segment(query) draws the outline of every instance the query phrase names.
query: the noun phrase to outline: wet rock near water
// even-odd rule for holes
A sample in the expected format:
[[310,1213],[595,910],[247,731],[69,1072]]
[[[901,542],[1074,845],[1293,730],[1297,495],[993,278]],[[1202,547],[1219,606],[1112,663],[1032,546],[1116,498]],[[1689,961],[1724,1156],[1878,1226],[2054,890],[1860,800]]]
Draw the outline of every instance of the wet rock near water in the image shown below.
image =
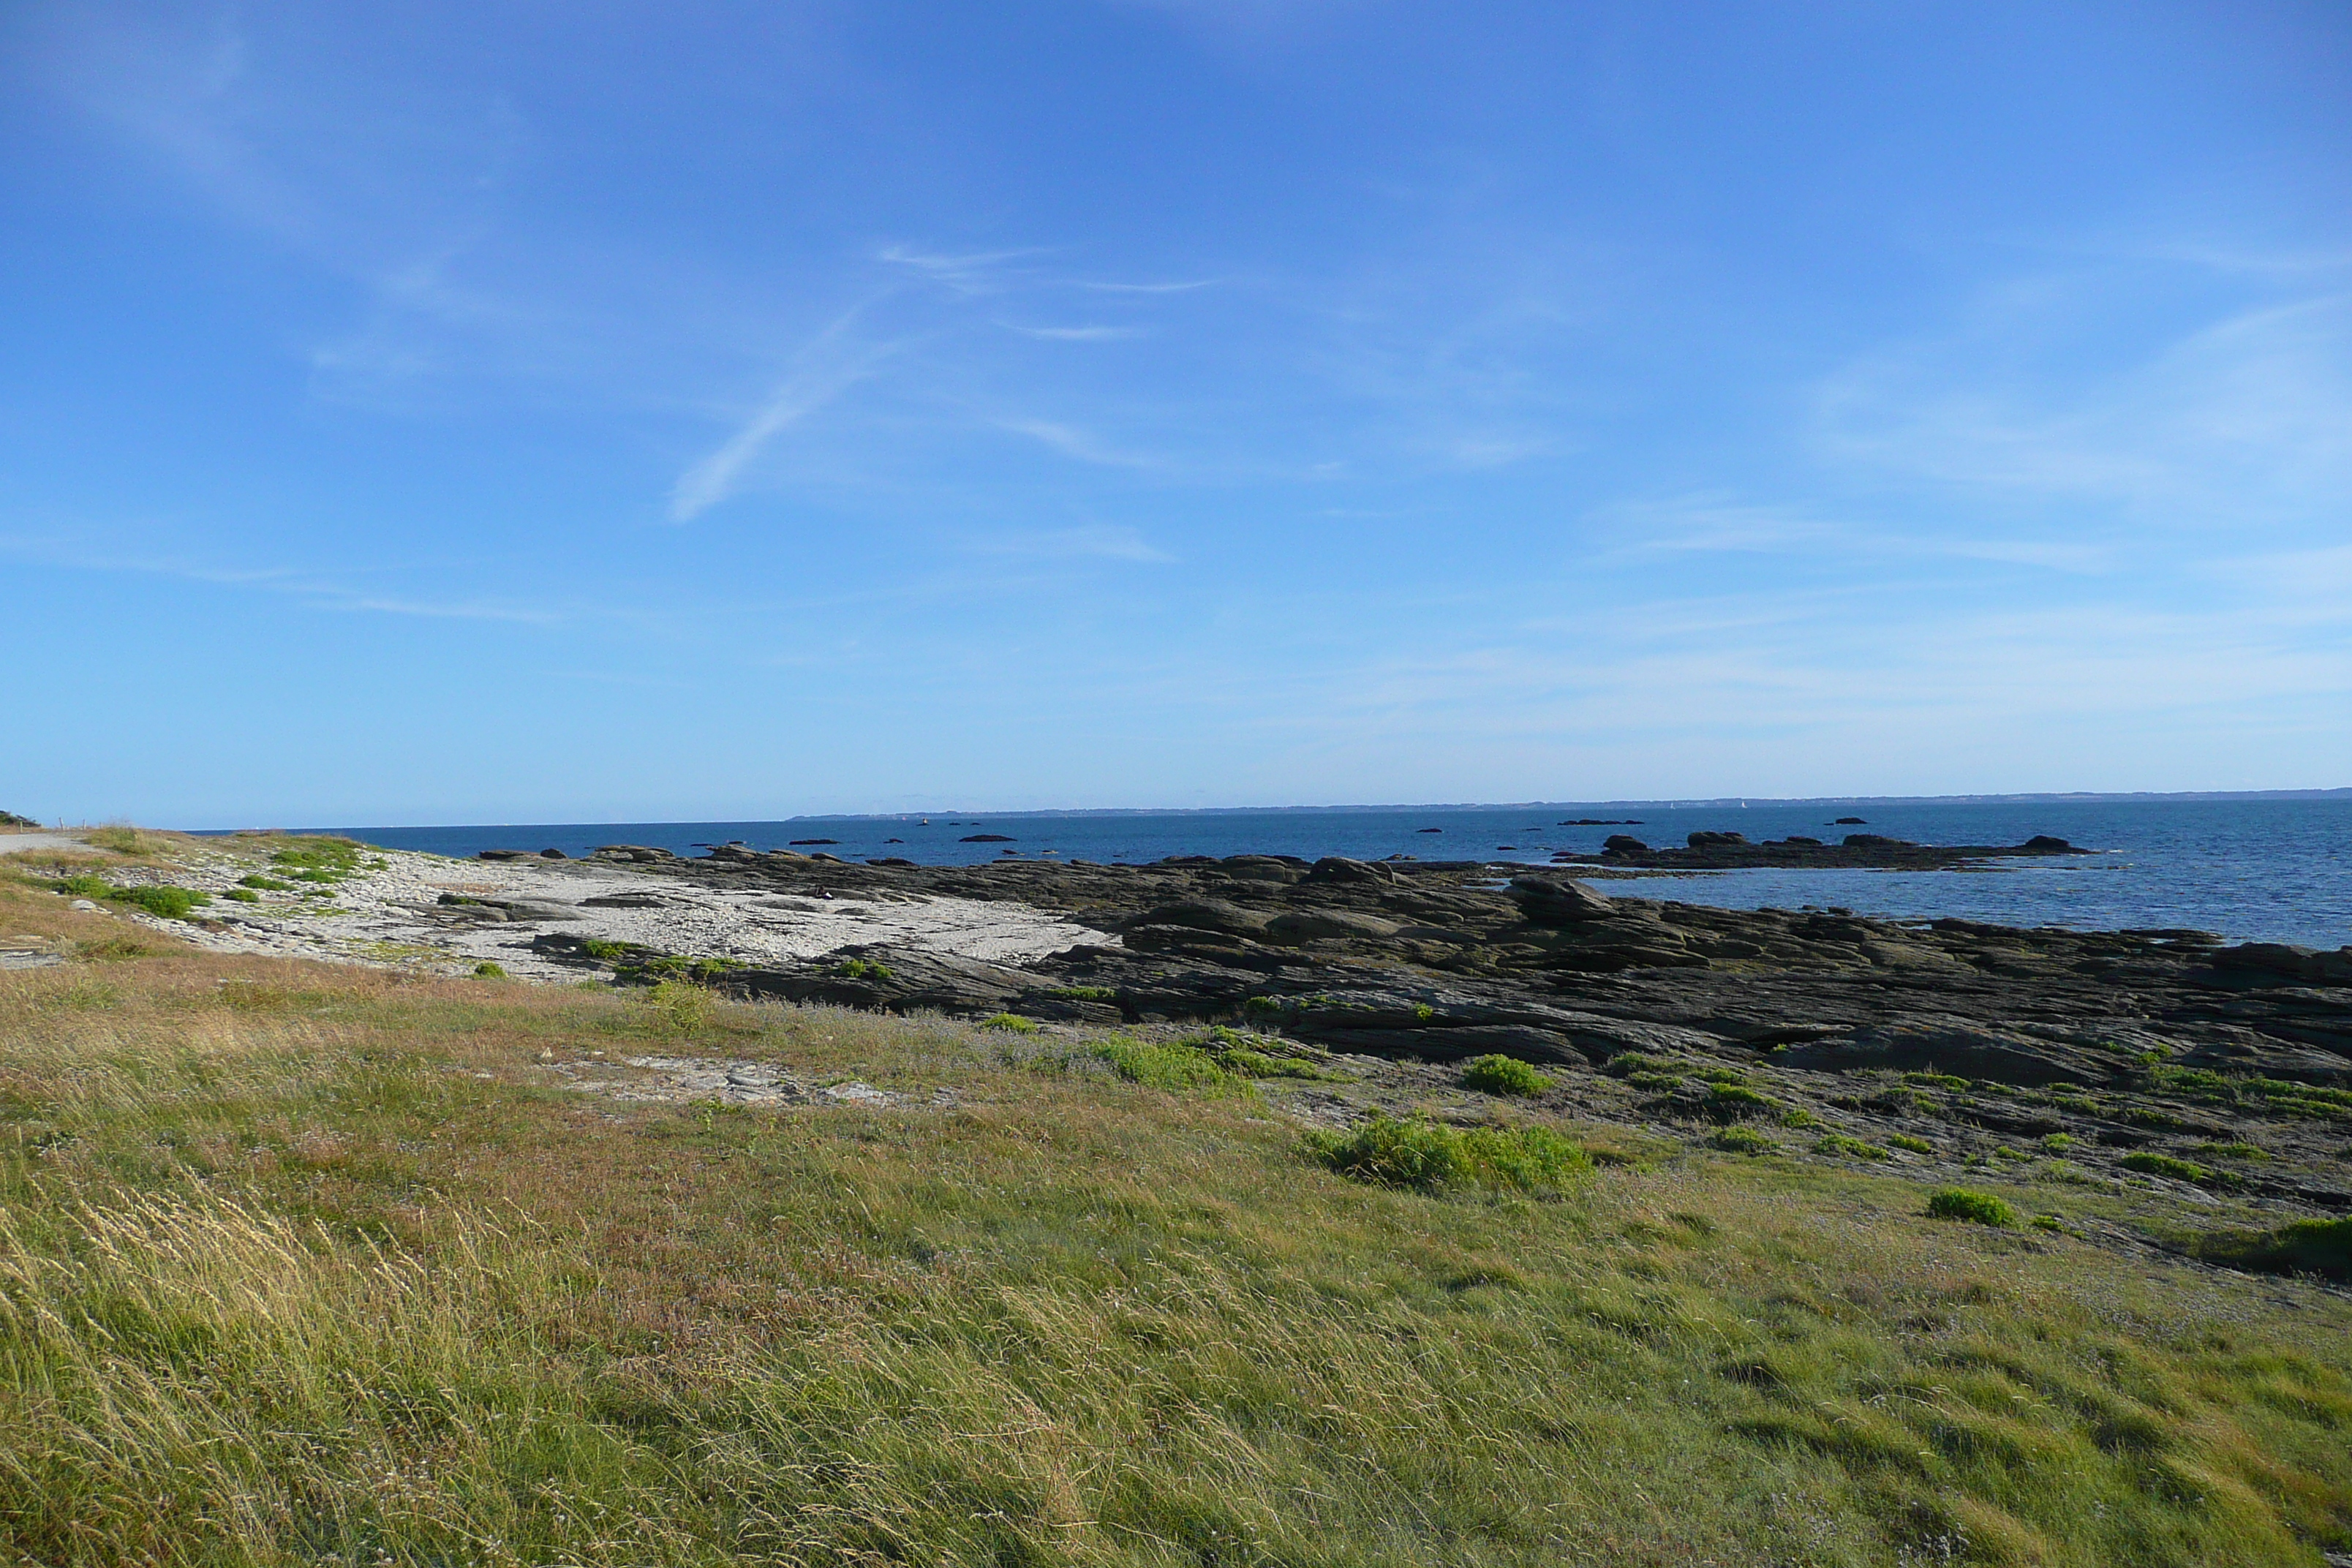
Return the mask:
[[[1611,835],[1598,853],[1560,850],[1551,858],[1558,864],[1674,871],[1817,868],[1827,868],[1940,869],[2007,858],[2095,854],[2055,837],[2039,836],[2014,846],[1937,846],[1918,844],[1883,835],[1853,832],[1833,844],[1803,835],[1751,844],[1741,832],[1701,830],[1688,834],[1685,847],[1654,847],[1633,835]],[[1838,825],[1862,820],[1841,818]]]

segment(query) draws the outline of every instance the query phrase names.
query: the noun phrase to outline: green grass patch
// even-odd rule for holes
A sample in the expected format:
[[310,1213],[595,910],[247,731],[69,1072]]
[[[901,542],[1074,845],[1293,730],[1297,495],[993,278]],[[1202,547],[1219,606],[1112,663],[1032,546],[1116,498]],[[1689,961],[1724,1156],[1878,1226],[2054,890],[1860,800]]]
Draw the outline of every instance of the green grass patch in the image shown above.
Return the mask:
[[1994,1194],[1966,1188],[1944,1188],[1931,1194],[1925,1212],[1931,1217],[1965,1222],[1997,1227],[2010,1227],[2017,1225],[2020,1217],[2017,1210],[2005,1200]]
[[491,978],[504,978],[508,974],[501,965],[492,961],[481,961],[473,967],[472,973],[476,977]]
[[1045,997],[1058,1000],[1108,1004],[1117,1002],[1118,993],[1113,987],[1080,984],[1051,988],[1042,993]]
[[1185,1044],[1144,1041],[1123,1036],[1111,1036],[1094,1043],[1090,1052],[1124,1079],[1147,1087],[1171,1091],[1242,1092],[1248,1089],[1247,1079],[1223,1067],[1213,1054]]
[[1889,1151],[1885,1147],[1845,1134],[1831,1133],[1819,1138],[1812,1146],[1812,1152],[1817,1154],[1832,1157],[1882,1161],[1890,1158]]
[[1712,1134],[1707,1141],[1709,1146],[1719,1151],[1753,1156],[1778,1153],[1780,1146],[1776,1141],[1754,1128],[1743,1125],[1733,1125],[1723,1128]]
[[840,977],[878,984],[888,983],[896,978],[895,973],[887,963],[880,961],[854,957],[840,961],[833,966],[833,973]]
[[114,885],[95,875],[81,874],[50,882],[52,890],[79,898],[99,899],[128,904],[164,919],[186,920],[194,910],[213,901],[204,891],[168,885],[129,887]]
[[[1136,1092],[1104,1071],[1034,1071],[1055,1049],[948,1019],[733,1003],[690,985],[668,993],[705,1016],[685,1054],[754,1057],[814,1084],[856,1078],[911,1091],[897,1107],[616,1104],[554,1091],[535,1063],[623,1054],[665,1026],[651,994],[463,982],[176,950],[170,963],[0,974],[0,1559],[58,1567],[529,1563],[698,1568],[737,1563],[1137,1568],[1731,1563],[2305,1568],[2352,1540],[2352,1298],[2298,1279],[2177,1268],[2040,1232],[1918,1224],[1924,1192],[1874,1167],[1719,1157],[1545,1163],[1508,1129],[1450,1129],[1467,1154],[1360,1140],[1342,1180],[1245,1098]],[[2098,1194],[2100,1219],[2214,1221],[2160,1193]],[[2241,1242],[2268,1268],[2326,1262],[2324,1231]],[[48,896],[0,887],[36,917]]]
[[1507,1056],[1491,1054],[1470,1060],[1462,1070],[1460,1081],[1465,1089],[1500,1096],[1534,1096],[1551,1089],[1553,1079],[1527,1062]]
[[1907,1134],[1897,1133],[1887,1136],[1886,1142],[1890,1147],[1925,1155],[1934,1155],[1937,1152],[1935,1145],[1927,1140]]
[[247,889],[267,891],[292,891],[295,885],[283,879],[257,873],[239,878],[239,886]]
[[2153,1151],[2140,1151],[2125,1155],[2118,1163],[2124,1168],[2142,1173],[2161,1176],[2202,1186],[2230,1186],[2239,1184],[2240,1178],[2229,1173],[2216,1171],[2195,1162]]
[[1591,1170],[1593,1162],[1582,1148],[1554,1131],[1539,1127],[1462,1129],[1432,1121],[1378,1116],[1346,1132],[1309,1133],[1307,1147],[1312,1157],[1334,1170],[1363,1181],[1427,1193],[1478,1188],[1534,1192],[1554,1191]]
[[2251,1142],[2239,1141],[2225,1142],[2205,1142],[2194,1146],[2190,1152],[2207,1158],[2219,1158],[2247,1162],[2267,1162],[2274,1158],[2269,1152]]
[[252,889],[242,888],[234,888],[225,890],[222,896],[228,900],[249,904],[257,904],[260,900],[260,895]]
[[1042,1025],[1024,1016],[1008,1012],[1002,1012],[978,1021],[980,1027],[1024,1035],[1034,1035],[1042,1032]]

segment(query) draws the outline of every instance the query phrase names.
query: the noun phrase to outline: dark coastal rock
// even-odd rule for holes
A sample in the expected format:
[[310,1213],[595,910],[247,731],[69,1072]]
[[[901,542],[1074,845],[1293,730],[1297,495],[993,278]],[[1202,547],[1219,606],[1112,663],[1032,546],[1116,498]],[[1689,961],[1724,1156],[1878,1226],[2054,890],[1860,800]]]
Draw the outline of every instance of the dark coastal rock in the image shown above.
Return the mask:
[[1622,913],[1612,900],[1583,883],[1531,876],[1512,878],[1506,893],[1529,923],[1546,926],[1569,926],[1593,921],[1609,920]]
[[2352,985],[2352,947],[2332,952],[2286,944],[2248,943],[2221,949],[2210,955],[2213,966],[2220,971],[2254,972],[2265,976],[2273,975],[2317,985]]
[[593,853],[592,858],[646,864],[674,860],[677,858],[670,850],[641,846],[613,845],[597,847]]
[[1017,841],[1011,836],[990,833],[964,836],[960,841],[965,843],[1010,843]]
[[1290,912],[1276,917],[1262,929],[1270,940],[1286,942],[1304,942],[1320,940],[1352,937],[1382,938],[1395,936],[1401,929],[1398,923],[1374,916],[1346,910],[1322,910]]
[[1842,816],[1833,820],[1832,826],[1866,826],[1866,820],[1858,816]]
[[1808,1070],[1844,1071],[1869,1068],[1935,1072],[2021,1085],[2070,1084],[2099,1086],[2118,1076],[2119,1063],[2080,1048],[1957,1023],[1921,1022],[1862,1029],[1848,1037],[1789,1047],[1776,1055],[1777,1065]]
[[477,852],[476,858],[485,861],[513,861],[531,858],[530,852],[509,849],[485,849]]
[[1553,856],[1555,862],[1670,871],[1818,868],[1927,870],[1968,866],[1999,858],[2093,853],[2043,836],[2015,846],[1927,846],[1876,834],[1852,834],[1833,847],[1801,836],[1753,844],[1736,832],[1701,832],[1691,833],[1687,847],[1654,849],[1626,836],[1612,836],[1598,856],[1566,850]]
[[820,837],[788,841],[793,847],[822,846],[836,846],[840,841],[830,838]]
[[484,895],[463,895],[444,892],[438,899],[439,907],[472,919],[529,922],[577,921],[583,918],[576,909],[547,901]]
[[1162,905],[1152,909],[1135,919],[1134,927],[1157,926],[1191,928],[1203,931],[1255,936],[1268,930],[1274,917],[1266,912],[1246,909],[1223,900],[1205,899]]
[[1314,862],[1306,879],[1311,882],[1352,884],[1391,885],[1395,879],[1393,874],[1382,866],[1341,857],[1324,857]]
[[559,848],[551,847],[543,849],[540,852],[540,858],[554,860],[564,860],[569,858],[566,853]]

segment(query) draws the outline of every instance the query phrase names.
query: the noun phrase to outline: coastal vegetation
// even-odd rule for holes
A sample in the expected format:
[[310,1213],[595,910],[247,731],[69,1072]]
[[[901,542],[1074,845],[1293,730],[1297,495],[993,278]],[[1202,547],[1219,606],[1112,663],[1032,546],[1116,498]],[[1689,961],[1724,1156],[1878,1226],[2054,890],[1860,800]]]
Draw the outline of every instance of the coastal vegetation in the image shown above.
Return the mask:
[[1531,1065],[1510,1057],[1491,1054],[1475,1058],[1465,1065],[1461,1078],[1464,1088],[1497,1095],[1523,1097],[1540,1094],[1551,1087],[1552,1079]]
[[[2352,1321],[2343,1221],[2256,1224],[2226,1194],[2054,1181],[2047,1158],[1992,1161],[1950,1189],[1886,1160],[1775,1141],[1776,1115],[1690,1111],[1693,1140],[1579,1120],[1547,1096],[1476,1100],[1433,1070],[1421,1105],[1314,1127],[1277,1112],[1269,1062],[1339,1076],[1348,1065],[1245,1030],[988,1029],[971,1022],[730,1001],[688,973],[634,987],[514,984],[200,952],[157,928],[84,910],[30,878],[0,886],[0,931],[68,960],[0,978],[0,1555],[45,1563],[1280,1563],[2302,1564],[2352,1548]],[[626,1101],[580,1092],[559,1068],[648,1055],[781,1066],[809,1083],[869,1083],[896,1102]],[[1671,1076],[1692,1108],[1750,1088],[1735,1068],[1664,1058],[1622,1069]]]

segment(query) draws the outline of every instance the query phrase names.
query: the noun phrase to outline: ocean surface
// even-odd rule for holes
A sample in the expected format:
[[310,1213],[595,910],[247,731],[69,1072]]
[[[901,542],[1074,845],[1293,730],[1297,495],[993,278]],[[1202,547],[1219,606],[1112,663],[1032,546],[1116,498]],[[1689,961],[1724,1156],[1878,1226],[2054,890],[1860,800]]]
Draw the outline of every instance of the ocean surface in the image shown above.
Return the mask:
[[[2005,845],[2046,833],[2100,852],[2090,856],[2005,860],[1968,871],[1766,870],[1706,873],[1609,885],[1610,889],[1733,908],[1832,908],[1896,918],[1958,916],[2014,925],[2081,929],[2195,928],[2236,940],[2279,941],[2331,948],[2352,944],[2352,796],[2314,800],[1936,803],[1580,805],[1201,812],[812,817],[767,822],[352,827],[332,829],[379,846],[468,858],[483,848],[561,849],[575,858],[605,844],[642,844],[691,856],[699,847],[739,840],[754,848],[822,849],[848,859],[896,855],[927,864],[968,864],[1022,856],[1137,864],[1173,855],[1259,853],[1547,862],[1553,849],[1597,850],[1609,833],[1629,832],[1654,845],[1680,844],[1692,830],[1737,830],[1754,840],[1801,833],[1832,841],[1854,827],[1830,827],[1833,816],[1864,816],[1869,831],[1931,844]],[[1638,826],[1570,826],[1580,818],[1639,818]],[[1005,835],[1012,843],[963,841],[982,833]]]

